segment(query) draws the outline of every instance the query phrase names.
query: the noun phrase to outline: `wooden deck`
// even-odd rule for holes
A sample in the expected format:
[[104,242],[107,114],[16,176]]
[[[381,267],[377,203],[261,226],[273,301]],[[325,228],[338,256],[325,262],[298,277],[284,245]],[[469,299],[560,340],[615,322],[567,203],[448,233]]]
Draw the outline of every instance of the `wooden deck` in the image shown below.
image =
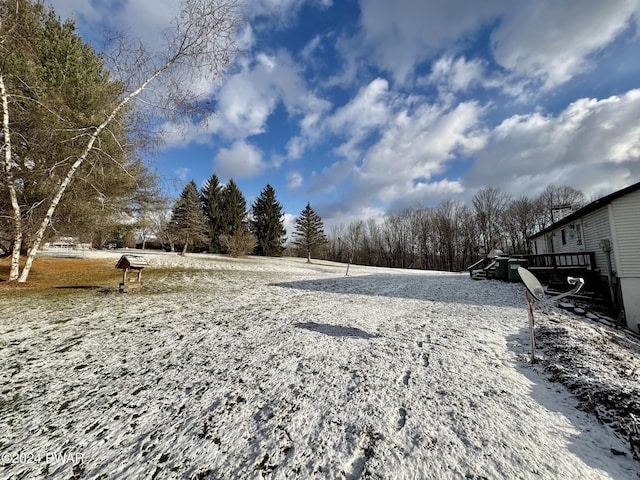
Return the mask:
[[574,253],[559,253],[531,255],[524,255],[520,258],[525,258],[528,263],[528,269],[533,271],[540,270],[548,271],[565,270],[595,270],[596,266],[594,252],[576,252]]

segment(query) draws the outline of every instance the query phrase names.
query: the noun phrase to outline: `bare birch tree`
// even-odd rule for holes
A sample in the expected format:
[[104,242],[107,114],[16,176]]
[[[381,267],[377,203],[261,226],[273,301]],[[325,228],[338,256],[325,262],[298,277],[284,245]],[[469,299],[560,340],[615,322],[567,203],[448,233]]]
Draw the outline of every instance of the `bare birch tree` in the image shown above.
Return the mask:
[[[192,89],[193,85],[219,80],[237,52],[235,41],[237,30],[241,23],[239,4],[234,0],[184,0],[179,11],[165,37],[164,46],[159,50],[148,48],[140,41],[131,42],[125,36],[118,36],[115,50],[103,56],[110,61],[110,70],[122,87],[117,93],[110,110],[93,112],[90,121],[72,133],[74,149],[64,163],[66,170],[46,201],[44,212],[30,240],[25,266],[19,273],[19,257],[23,242],[20,206],[17,201],[14,172],[18,165],[13,157],[12,144],[13,135],[10,106],[14,95],[7,85],[6,78],[12,71],[0,70],[0,93],[3,113],[2,182],[10,195],[14,234],[10,280],[26,282],[34,259],[59,203],[79,170],[90,157],[100,151],[102,138],[111,134],[109,129],[121,119],[130,115],[129,123],[142,120],[151,105],[159,108],[153,112],[156,124],[162,118],[174,120],[186,116],[206,119],[207,103],[203,101],[202,93]],[[30,101],[54,112],[56,107],[46,96],[36,96]],[[13,25],[2,24],[0,44],[13,38]],[[4,10],[23,7],[26,0],[4,0],[1,6]],[[152,97],[159,92],[163,95],[161,101]],[[151,93],[141,102],[135,102],[145,97],[146,92]]]

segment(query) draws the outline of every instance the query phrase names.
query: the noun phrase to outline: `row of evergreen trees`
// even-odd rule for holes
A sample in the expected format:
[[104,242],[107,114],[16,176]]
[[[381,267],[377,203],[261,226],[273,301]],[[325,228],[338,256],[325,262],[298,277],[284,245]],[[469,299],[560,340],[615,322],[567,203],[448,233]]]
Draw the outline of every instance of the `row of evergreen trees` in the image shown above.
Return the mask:
[[[278,256],[282,254],[286,240],[283,209],[277,198],[273,187],[267,184],[248,212],[246,200],[234,180],[230,179],[226,185],[222,185],[216,175],[212,174],[199,191],[194,181],[187,183],[173,208],[172,215],[167,230],[172,248],[181,247],[183,255],[189,250],[225,253],[236,256],[252,253],[265,256]],[[322,221],[308,203],[296,221],[293,243],[308,259],[320,252],[327,242]]]

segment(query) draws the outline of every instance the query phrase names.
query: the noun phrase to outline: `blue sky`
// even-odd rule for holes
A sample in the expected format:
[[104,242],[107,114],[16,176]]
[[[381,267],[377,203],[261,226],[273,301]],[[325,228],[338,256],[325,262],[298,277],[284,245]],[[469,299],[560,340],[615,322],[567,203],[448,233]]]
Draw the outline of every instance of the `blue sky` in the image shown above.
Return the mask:
[[[414,206],[436,207],[442,199],[458,199],[468,204],[478,189],[492,185],[514,196],[537,196],[548,184],[569,185],[582,190],[588,198],[604,195],[640,180],[640,0],[539,0],[532,2],[500,0],[247,0],[243,10],[248,23],[239,36],[246,53],[238,58],[221,83],[209,87],[217,116],[204,127],[194,126],[185,133],[168,136],[164,149],[152,160],[165,181],[175,189],[192,179],[200,186],[214,171],[224,183],[233,176],[250,204],[268,182],[273,185],[290,221],[310,202],[329,227],[358,219],[377,218]],[[79,32],[87,39],[106,24],[130,30],[152,44],[177,12],[177,0],[56,0],[49,2],[61,17],[75,17]]]

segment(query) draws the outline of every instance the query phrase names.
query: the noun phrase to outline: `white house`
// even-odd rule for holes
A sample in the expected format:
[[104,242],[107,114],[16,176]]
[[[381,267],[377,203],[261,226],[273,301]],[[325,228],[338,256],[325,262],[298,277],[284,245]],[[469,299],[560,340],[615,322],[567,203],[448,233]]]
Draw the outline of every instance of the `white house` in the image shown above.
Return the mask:
[[625,313],[627,325],[633,331],[640,332],[640,182],[639,182],[597,200],[556,222],[547,228],[530,237],[532,252],[536,254],[584,252],[593,252],[595,256],[595,267],[601,278],[609,284],[611,291],[616,297]]

